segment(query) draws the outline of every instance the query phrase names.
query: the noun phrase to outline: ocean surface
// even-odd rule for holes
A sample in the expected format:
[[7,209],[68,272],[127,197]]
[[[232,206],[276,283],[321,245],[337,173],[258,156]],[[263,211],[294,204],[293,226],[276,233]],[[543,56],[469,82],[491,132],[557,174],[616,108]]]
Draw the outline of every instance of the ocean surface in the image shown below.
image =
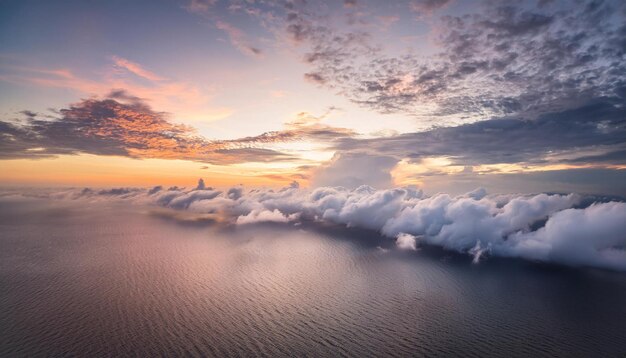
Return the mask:
[[470,257],[427,247],[414,251],[400,251],[389,241],[371,232],[308,224],[221,226],[202,216],[138,206],[3,198],[0,203],[0,357],[25,356],[284,356],[575,357],[626,357],[626,275],[622,273],[539,264],[520,260],[490,258],[474,265]]

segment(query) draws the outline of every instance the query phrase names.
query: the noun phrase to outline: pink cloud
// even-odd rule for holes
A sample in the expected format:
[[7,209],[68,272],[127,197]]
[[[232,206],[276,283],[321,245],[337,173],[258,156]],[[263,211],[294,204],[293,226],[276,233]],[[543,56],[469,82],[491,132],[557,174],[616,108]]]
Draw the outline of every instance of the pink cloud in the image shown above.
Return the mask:
[[153,81],[162,81],[166,79],[150,71],[145,69],[140,65],[136,63],[123,58],[117,56],[113,56],[112,59],[115,65],[116,66],[126,70],[140,77]]
[[253,46],[248,42],[245,34],[243,31],[229,23],[219,20],[214,24],[217,28],[223,31],[227,34],[232,45],[245,55],[256,57],[262,57],[262,51],[259,49]]
[[[57,69],[19,67],[11,67],[11,74],[0,77],[1,80],[17,84],[26,84],[44,87],[68,89],[75,91],[84,96],[103,96],[107,94],[113,89],[123,89],[147,101],[152,105],[172,114],[177,118],[184,120],[214,120],[227,117],[232,113],[231,109],[223,107],[214,107],[210,105],[212,95],[211,90],[203,90],[189,82],[172,80],[144,69],[140,64],[115,56],[112,59],[112,66],[106,70],[103,78],[93,79],[79,76],[69,69]],[[145,81],[137,81],[137,76]]]

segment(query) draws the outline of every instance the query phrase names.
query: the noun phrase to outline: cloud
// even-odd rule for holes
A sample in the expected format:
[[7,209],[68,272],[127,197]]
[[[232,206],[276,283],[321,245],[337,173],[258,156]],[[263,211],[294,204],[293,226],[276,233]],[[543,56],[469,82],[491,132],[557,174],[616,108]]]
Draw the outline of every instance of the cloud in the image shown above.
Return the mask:
[[[452,125],[505,116],[516,116],[534,120],[543,113],[566,110],[584,103],[606,97],[623,101],[626,87],[624,55],[624,13],[621,1],[580,1],[546,6],[545,1],[512,3],[484,0],[470,6],[458,6],[452,15],[437,15],[437,11],[452,4],[453,0],[415,0],[398,3],[344,1],[339,3],[295,1],[277,2],[234,2],[229,5],[230,13],[218,12],[215,2],[193,1],[188,7],[217,23],[226,31],[233,34],[230,41],[247,53],[250,46],[238,40],[240,32],[231,31],[226,20],[244,14],[255,20],[266,32],[262,35],[274,35],[277,47],[286,47],[301,55],[302,62],[309,67],[302,75],[305,80],[333,91],[364,107],[383,113],[399,113],[418,118],[427,125]],[[427,33],[410,34],[429,44],[416,49],[393,38],[380,34],[389,18],[399,19],[403,28],[426,28]],[[399,9],[419,13],[418,19],[399,16]]]
[[406,250],[413,250],[413,251],[417,250],[417,244],[416,237],[412,235],[403,233],[402,233],[397,236],[396,241],[396,245],[399,249]]
[[593,205],[585,209],[569,209],[556,213],[547,221],[545,226],[533,232],[518,232],[510,237],[512,247],[496,248],[499,254],[510,256],[526,257],[538,260],[562,262],[568,264],[581,264],[592,266],[626,270],[626,204],[613,202],[597,205]]
[[194,202],[202,200],[209,200],[218,197],[221,193],[220,191],[200,189],[197,189],[190,192],[185,192],[179,194],[174,191],[170,194],[174,195],[166,195],[159,198],[161,204],[167,204],[167,206],[176,209],[187,209]]
[[166,79],[152,72],[145,69],[140,65],[128,60],[117,56],[113,56],[112,58],[115,65],[128,71],[140,77],[153,81],[162,81]]
[[200,13],[204,13],[209,12],[209,10],[219,1],[217,0],[191,0],[187,6],[186,7],[188,11]]
[[[548,112],[567,110],[582,103],[605,97],[623,100],[626,86],[624,57],[624,15],[619,1],[580,1],[557,6],[546,6],[542,3],[515,3],[483,1],[477,5],[465,7],[454,15],[434,16],[434,12],[452,4],[451,0],[416,0],[403,3],[408,9],[428,16],[429,38],[436,47],[429,55],[420,55],[408,48],[392,51],[373,30],[380,19],[370,14],[396,12],[398,4],[388,5],[381,3],[359,5],[360,19],[346,22],[342,12],[329,3],[288,2],[283,5],[261,6],[251,3],[238,7],[248,13],[254,13],[262,24],[272,33],[280,44],[291,44],[302,52],[302,61],[310,67],[303,77],[308,81],[335,91],[362,106],[383,113],[401,113],[417,117],[427,123],[441,125],[465,123],[493,117],[515,115],[529,120]],[[355,4],[343,2],[351,12]]]
[[318,73],[305,73],[304,76],[305,79],[313,83],[319,84],[322,85],[326,83],[327,81],[323,76],[322,74]]
[[241,143],[269,143],[287,141],[314,141],[326,143],[331,143],[342,138],[351,137],[355,137],[359,134],[350,129],[326,125],[321,122],[337,109],[332,107],[320,116],[315,116],[307,112],[302,112],[298,113],[295,119],[289,122],[285,123],[285,129],[278,131],[274,131],[263,133],[259,135],[237,139]]
[[185,81],[178,81],[166,78],[149,71],[139,64],[114,55],[111,59],[112,64],[101,70],[104,74],[96,80],[82,77],[67,69],[32,68],[19,66],[4,66],[10,74],[0,76],[0,80],[18,84],[33,85],[39,87],[61,88],[74,91],[85,97],[96,97],[110,96],[112,89],[125,92],[142,99],[161,109],[175,114],[180,118],[187,120],[198,119],[198,113],[202,113],[202,120],[206,121],[224,118],[231,114],[232,110],[225,107],[211,107],[211,93],[202,90],[196,86]]
[[[534,120],[523,120],[512,118],[500,118],[452,127],[436,128],[428,131],[404,134],[388,137],[367,139],[351,138],[341,138],[336,148],[341,152],[359,152],[365,150],[374,155],[395,157],[399,160],[403,158],[420,158],[438,156],[448,156],[455,165],[470,165],[508,163],[543,164],[573,162],[580,164],[622,164],[624,160],[623,151],[626,146],[626,108],[621,104],[607,99],[585,104],[565,111],[546,113]],[[590,149],[594,152],[594,156],[589,156]],[[562,158],[567,153],[567,159]]]
[[[363,107],[383,113],[403,114],[419,119],[423,127],[461,124],[492,118],[510,116],[526,119],[535,119],[545,113],[568,110],[589,102],[605,98],[623,102],[626,94],[626,65],[624,61],[625,14],[621,1],[582,1],[548,4],[544,1],[515,3],[485,0],[466,6],[457,6],[448,15],[437,12],[453,4],[453,0],[416,0],[399,2],[316,2],[296,1],[274,2],[231,1],[228,13],[220,12],[214,1],[205,2],[193,0],[187,8],[218,23],[230,24],[242,13],[256,21],[265,32],[259,38],[265,40],[273,34],[276,47],[286,47],[300,55],[302,61],[308,68],[303,74],[304,80],[328,89]],[[404,47],[401,36],[380,34],[390,18],[398,19],[402,28],[426,28],[416,33],[402,34],[420,40],[414,49],[412,41]],[[399,16],[402,10],[417,12],[419,18]],[[243,52],[249,51],[249,46],[245,44]],[[239,41],[231,41],[239,48]],[[224,25],[225,32],[231,27]]]
[[204,190],[206,188],[204,180],[201,177],[198,181],[198,185],[196,186],[196,190]]
[[415,0],[408,3],[411,10],[421,15],[426,14],[432,14],[432,12],[440,9],[450,4],[453,0]]
[[[412,188],[399,188],[379,190],[364,186],[352,190],[340,187],[324,187],[311,190],[288,186],[280,190],[262,189],[245,190],[239,186],[226,191],[216,190],[184,190],[176,188],[165,190],[116,189],[103,191],[85,190],[67,190],[47,194],[37,193],[35,197],[97,202],[104,200],[123,200],[131,203],[152,204],[211,217],[213,223],[252,224],[262,222],[322,222],[377,231],[382,234],[381,241],[394,240],[399,249],[417,249],[417,243],[437,246],[474,256],[475,263],[491,256],[510,257],[575,266],[587,266],[626,271],[626,203],[573,194],[489,195],[483,190],[475,190],[464,195],[452,196],[442,193],[431,196]],[[7,192],[1,196],[16,194]]]
[[[259,48],[251,44],[250,40],[243,30],[223,19],[223,17],[218,15],[214,8],[218,2],[217,0],[191,0],[185,8],[190,12],[200,15],[207,19],[218,29],[222,31],[227,35],[231,45],[241,52],[243,54],[247,56],[259,58],[263,58],[263,51]],[[235,2],[232,2],[229,7],[230,10],[241,9],[241,6],[236,4]]]
[[0,144],[3,158],[38,158],[64,154],[72,154],[85,153],[101,155],[114,155],[140,158],[183,159],[211,163],[235,162],[268,160],[268,158],[279,159],[286,156],[281,153],[266,149],[246,148],[234,141],[210,141],[198,135],[192,127],[170,122],[166,114],[154,111],[143,102],[120,91],[115,91],[108,99],[87,99],[60,111],[60,117],[51,120],[30,117],[19,123],[0,122]]
[[243,31],[229,23],[222,21],[218,21],[214,24],[217,28],[223,31],[227,34],[232,45],[236,48],[241,52],[246,55],[254,57],[262,57],[263,53],[259,48],[250,45]]
[[[468,190],[477,186],[485,186],[502,191],[520,190],[545,191],[572,190],[590,193],[608,193],[626,196],[626,188],[623,184],[626,159],[626,108],[618,101],[603,99],[563,111],[546,113],[533,120],[503,117],[451,127],[441,127],[421,132],[399,134],[383,137],[366,138],[354,136],[344,136],[331,143],[336,152],[333,159],[313,172],[313,183],[317,185],[338,185],[353,188],[366,183],[379,188],[392,187],[394,178],[400,182],[418,182],[433,190]],[[433,166],[428,163],[434,158],[442,162]]]
[[[396,171],[404,162],[415,167],[405,173],[399,182],[428,182],[432,185],[451,184],[441,190],[482,186],[502,188],[507,180],[515,184],[506,189],[523,188],[533,191],[553,191],[561,189],[622,195],[626,192],[620,181],[623,176],[619,170],[626,162],[626,127],[624,121],[626,109],[620,102],[607,98],[584,104],[565,111],[546,113],[533,120],[504,117],[452,127],[435,128],[427,131],[366,138],[349,129],[327,125],[323,122],[336,110],[331,107],[319,117],[303,111],[280,130],[229,140],[209,140],[197,133],[193,127],[172,122],[168,113],[154,111],[145,101],[123,90],[113,90],[107,97],[86,99],[47,116],[25,110],[23,119],[0,121],[0,159],[36,158],[83,153],[143,158],[178,159],[222,165],[249,162],[286,162],[302,160],[300,152],[282,149],[280,143],[311,142],[327,151],[335,151],[334,158],[319,167],[297,168],[300,174],[268,173],[284,181],[311,179],[315,186],[341,186],[353,188],[366,184],[379,188],[393,187]],[[446,163],[430,168],[425,162],[431,158],[444,158]],[[501,172],[498,168],[503,165],[514,165],[519,173]],[[562,185],[532,187],[543,177],[546,183],[558,183]],[[606,184],[614,190],[599,189]]]
[[580,168],[569,168],[571,169],[553,170],[521,171],[509,173],[494,172],[490,173],[462,173],[425,176],[415,175],[430,192],[442,191],[457,194],[479,186],[484,186],[495,192],[572,192],[591,193],[626,197],[626,169]]
[[275,209],[272,211],[266,210],[260,211],[252,210],[249,214],[240,216],[236,219],[236,224],[241,225],[252,224],[266,222],[272,222],[285,223],[297,219],[298,214],[294,214],[287,216],[282,214],[279,210]]
[[313,178],[314,185],[319,186],[341,186],[349,188],[356,188],[365,184],[380,188],[392,187],[393,183],[392,177],[390,173],[393,167],[397,164],[398,160],[393,157],[380,155],[373,155],[366,153],[358,153],[348,153],[338,154],[328,163],[319,167],[314,171]]
[[0,121],[0,159],[28,158],[32,159],[63,155],[85,153],[99,155],[112,155],[136,158],[178,159],[217,164],[227,164],[249,162],[270,162],[295,160],[294,156],[266,147],[271,144],[306,140],[329,143],[343,137],[356,135],[353,131],[326,125],[320,122],[326,115],[316,117],[304,112],[294,121],[287,123],[282,131],[267,132],[257,136],[226,140],[209,140],[198,134],[193,127],[172,122],[167,113],[154,111],[145,101],[122,90],[115,90],[103,99],[94,98],[86,99],[58,111],[58,116],[41,118],[37,114],[26,111],[26,119]]
[[344,0],[344,7],[349,8],[353,7],[357,5],[357,0]]

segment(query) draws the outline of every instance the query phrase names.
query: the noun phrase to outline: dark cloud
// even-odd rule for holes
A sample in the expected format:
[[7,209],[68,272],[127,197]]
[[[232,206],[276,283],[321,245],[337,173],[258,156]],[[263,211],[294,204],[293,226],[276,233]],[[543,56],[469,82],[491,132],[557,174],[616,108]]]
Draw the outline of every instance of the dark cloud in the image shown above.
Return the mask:
[[623,164],[626,159],[624,155],[626,147],[626,108],[619,103],[604,100],[563,111],[543,114],[534,120],[508,118],[488,120],[454,127],[444,127],[422,132],[404,134],[390,137],[369,139],[346,138],[341,140],[337,148],[343,152],[359,152],[365,150],[374,155],[386,155],[398,158],[412,158],[417,159],[430,156],[448,156],[458,165],[468,165],[510,163],[556,164],[570,162],[594,164]]
[[474,173],[461,173],[453,175],[430,175],[418,177],[429,192],[446,192],[452,194],[459,194],[480,186],[487,188],[491,191],[501,193],[522,192],[526,193],[547,192],[559,193],[572,192],[602,195],[612,195],[622,198],[626,198],[626,169],[578,168],[580,169],[549,170],[509,173],[490,172]]
[[324,77],[321,74],[317,73],[305,73],[304,76],[305,79],[314,83],[320,84],[324,84],[326,81]]
[[20,113],[29,118],[34,118],[39,114],[37,113],[32,111],[26,110],[24,110],[20,112]]
[[129,194],[137,192],[138,190],[134,188],[114,188],[112,189],[107,189],[98,191],[99,196],[100,195],[108,195],[117,196]]

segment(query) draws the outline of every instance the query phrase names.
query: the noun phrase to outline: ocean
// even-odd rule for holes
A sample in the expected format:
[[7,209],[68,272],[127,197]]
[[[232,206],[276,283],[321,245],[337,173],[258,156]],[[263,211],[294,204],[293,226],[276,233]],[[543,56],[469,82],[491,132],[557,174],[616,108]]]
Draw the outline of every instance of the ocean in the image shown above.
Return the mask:
[[475,264],[469,256],[425,246],[416,251],[398,250],[391,241],[374,232],[316,223],[284,224],[222,225],[206,218],[148,206],[116,204],[2,198],[0,208],[0,357],[44,356],[303,356],[556,357],[626,357],[626,274],[595,269],[573,268],[513,259],[489,257]]

